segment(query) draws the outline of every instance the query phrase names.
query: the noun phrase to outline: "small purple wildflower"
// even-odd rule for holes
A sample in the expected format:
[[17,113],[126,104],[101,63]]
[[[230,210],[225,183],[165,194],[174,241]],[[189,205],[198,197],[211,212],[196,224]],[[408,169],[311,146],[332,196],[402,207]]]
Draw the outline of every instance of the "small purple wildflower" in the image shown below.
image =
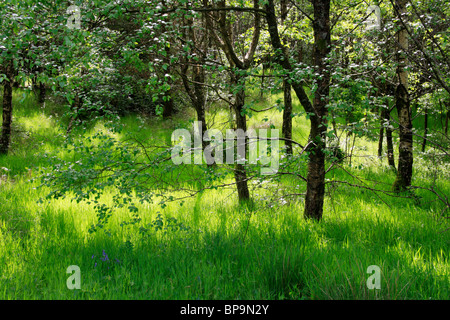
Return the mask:
[[[99,257],[98,257],[94,254],[92,254],[91,259],[94,259],[94,267],[95,269],[98,265],[102,270],[104,267],[108,270],[110,270],[112,267],[109,265],[113,262],[119,264],[122,262],[117,258],[115,258],[111,260],[109,259],[108,255],[104,249],[102,251],[102,255]],[[99,261],[101,260],[102,262]]]
[[103,255],[102,259],[101,257],[102,261],[106,261],[109,260],[108,256],[105,251],[104,249],[103,251]]

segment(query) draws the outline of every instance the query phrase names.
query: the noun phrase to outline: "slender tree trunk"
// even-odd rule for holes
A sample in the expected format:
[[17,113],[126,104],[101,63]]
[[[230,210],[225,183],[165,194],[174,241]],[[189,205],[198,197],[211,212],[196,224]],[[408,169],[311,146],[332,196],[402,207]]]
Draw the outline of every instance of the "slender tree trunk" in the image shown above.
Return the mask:
[[[41,105],[42,104],[45,102],[46,96],[46,86],[44,82],[40,81],[39,84],[39,94],[38,101]],[[39,73],[43,73],[44,72],[44,68],[40,67],[39,69]]]
[[284,110],[283,115],[282,134],[284,138],[289,140],[285,140],[286,153],[292,156],[293,152],[292,140],[292,105],[291,86],[286,79],[283,81],[284,93]]
[[[288,80],[284,78],[283,82],[284,102],[284,107],[282,129],[282,134],[283,138],[290,140],[285,140],[286,153],[289,155],[293,155],[293,148],[291,138],[292,140],[292,105],[291,86]],[[283,25],[287,17],[288,11],[287,0],[281,0],[281,22]],[[284,38],[285,43],[288,41],[287,37]]]
[[[235,94],[234,110],[236,118],[236,129],[241,129],[245,133],[247,132],[246,115],[242,113],[245,102],[245,91],[241,82],[245,80],[236,75],[232,75],[233,79],[232,81],[234,85],[242,85],[241,90]],[[242,164],[236,163],[234,172],[238,195],[239,202],[244,203],[250,200],[250,195],[248,187],[247,178],[247,174],[245,166]],[[245,137],[244,142],[244,158],[247,152],[247,137]],[[238,150],[240,149],[238,145]]]
[[331,45],[330,12],[330,0],[318,0],[313,2],[314,10],[314,20],[313,24],[314,34],[314,63],[317,68],[317,72],[322,76],[317,81],[317,90],[314,96],[313,106],[316,114],[311,117],[311,129],[309,138],[312,143],[309,152],[309,158],[307,180],[307,188],[305,200],[305,206],[304,217],[317,220],[321,220],[323,213],[323,207],[325,191],[325,157],[324,150],[326,146],[327,120],[328,111],[327,106],[329,98],[329,92],[330,76],[326,59],[330,51]]
[[449,121],[450,117],[450,112],[449,110],[446,114],[446,118],[444,132],[447,137],[448,134]]
[[383,115],[384,109],[382,109],[380,117],[381,117],[381,123],[379,136],[378,147],[378,157],[381,161],[382,157],[383,149],[384,131],[384,119]]
[[[230,65],[231,69],[248,70],[253,62],[260,36],[261,29],[260,14],[255,11],[253,25],[253,33],[250,45],[242,60],[238,56],[235,49],[234,43],[236,42],[233,33],[232,25],[228,19],[226,11],[220,11],[216,17],[217,28],[213,27],[214,21],[206,16],[206,20],[211,34],[215,40],[219,47],[221,47]],[[243,114],[245,102],[245,77],[233,72],[231,75],[231,82],[232,86],[239,86],[239,91],[234,93],[235,100],[232,106],[236,117],[236,128],[241,130],[246,134],[247,129],[246,120],[246,115]],[[242,164],[236,163],[235,168],[235,179],[240,203],[244,203],[250,200],[250,194],[248,188],[246,167]],[[220,0],[214,3],[222,8],[226,6],[226,0]],[[247,143],[248,139],[245,135],[244,143],[244,148],[245,152],[243,156],[246,157]],[[253,5],[255,9],[259,9],[259,0],[253,0]],[[215,28],[220,31],[220,36],[215,32]]]
[[[201,135],[202,147],[204,151],[209,144],[205,138],[207,129],[205,112],[206,102],[206,97],[204,84],[205,82],[205,72],[203,68],[205,64],[204,58],[200,54],[200,61],[194,61],[186,58],[181,68],[181,76],[184,87],[188,95],[197,114],[197,120],[202,124],[199,132]],[[192,41],[195,47],[202,48],[199,50],[205,50],[208,46],[207,41],[211,38],[199,37],[193,27],[193,19],[189,19],[185,22],[189,27],[184,35],[185,39],[184,41]],[[189,81],[188,76],[188,72],[189,66],[192,66],[192,81]],[[208,163],[208,165],[212,165],[212,163]]]
[[39,85],[39,97],[38,102],[42,104],[43,103],[45,102],[46,96],[46,87],[44,83],[42,82],[40,82]]
[[307,187],[305,201],[305,207],[304,214],[305,218],[311,218],[317,220],[321,220],[323,213],[323,208],[325,189],[325,155],[323,151],[325,146],[326,127],[322,125],[322,120],[319,119],[311,121],[310,141],[313,141],[312,146],[309,150],[309,156],[307,180]]
[[[390,124],[389,106],[386,107],[388,108],[383,108],[381,112],[381,123],[380,136],[378,154],[380,158],[382,154],[383,134],[384,129],[386,133],[386,148],[388,163],[393,169],[396,169],[395,166],[394,150],[393,146],[392,131]],[[384,123],[388,123],[389,125],[385,127],[383,125]]]
[[265,73],[266,69],[265,62],[263,62],[262,65],[262,75],[261,79],[260,94],[260,98],[261,100],[264,96],[265,77]]
[[[327,119],[328,111],[327,106],[329,95],[329,89],[330,77],[327,68],[326,57],[329,52],[331,47],[330,12],[330,0],[318,0],[313,2],[314,8],[314,21],[313,25],[315,42],[314,45],[314,61],[321,78],[317,80],[317,90],[315,94],[315,98],[312,105],[302,85],[302,82],[294,81],[291,84],[301,104],[305,110],[310,115],[311,128],[309,140],[310,146],[308,149],[309,157],[307,181],[307,189],[305,199],[305,207],[304,214],[305,218],[312,218],[318,220],[322,219],[325,188],[325,160],[324,149],[326,145]],[[278,26],[274,2],[273,0],[268,0],[266,4],[266,19],[273,48],[277,51],[276,60],[285,70],[292,72],[293,68],[290,63],[286,48],[282,43],[278,31]]]
[[427,139],[428,131],[428,116],[429,112],[427,107],[425,110],[424,119],[424,137],[422,145],[422,152],[425,152]]
[[398,191],[404,190],[411,185],[412,176],[413,154],[413,145],[412,124],[409,103],[407,91],[403,85],[399,85],[396,94],[396,104],[400,126],[399,131],[399,155],[397,176],[393,190]]
[[[388,163],[392,168],[396,170],[394,152],[393,141],[392,134],[392,130],[389,125],[387,128],[386,126],[386,137],[387,155]],[[385,120],[390,123],[390,120],[389,109],[385,110]]]
[[13,107],[12,101],[13,81],[14,75],[12,62],[6,66],[5,73],[8,79],[4,81],[3,106],[3,116],[2,129],[0,137],[0,154],[7,154],[9,149],[11,138],[12,115]]
[[[408,43],[407,32],[404,27],[400,24],[400,29],[397,34],[397,38],[399,46],[397,55],[398,65],[397,69],[398,85],[395,94],[395,100],[399,123],[400,124],[399,133],[399,156],[397,177],[392,188],[396,191],[401,191],[406,189],[411,185],[413,164],[413,145],[412,122],[410,103],[408,91],[408,71],[406,70],[407,60],[405,51],[408,50]],[[406,0],[395,0],[396,12],[400,15],[406,14]]]
[[206,103],[206,97],[204,88],[203,84],[205,80],[205,76],[204,71],[201,65],[196,65],[198,66],[194,66],[194,82],[195,106],[198,121],[202,123],[201,133],[202,137],[202,143],[203,151],[207,147],[209,143],[204,138],[206,134],[207,130],[205,109]]
[[[197,96],[197,103],[195,107],[195,108],[197,115],[197,120],[201,123],[201,127],[199,131],[200,135],[201,133],[202,149],[204,150],[208,147],[209,143],[207,137],[207,131],[208,129],[206,123],[205,102],[205,94],[203,88],[199,88],[200,92],[197,88],[195,91]],[[208,166],[213,164],[211,163],[207,163]]]
[[166,100],[164,101],[163,102],[163,111],[162,115],[164,119],[166,119],[170,117],[174,114],[174,107],[173,100],[169,91],[165,96]]

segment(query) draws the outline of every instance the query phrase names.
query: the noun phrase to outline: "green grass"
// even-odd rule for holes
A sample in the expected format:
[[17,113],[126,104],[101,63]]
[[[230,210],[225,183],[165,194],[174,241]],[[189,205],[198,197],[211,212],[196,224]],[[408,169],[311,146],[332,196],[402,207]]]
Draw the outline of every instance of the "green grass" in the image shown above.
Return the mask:
[[[8,168],[0,182],[0,299],[449,299],[450,271],[449,257],[450,231],[440,232],[449,227],[447,221],[439,215],[442,207],[430,191],[417,190],[418,200],[395,198],[344,185],[334,188],[328,185],[323,222],[304,221],[302,197],[294,197],[274,207],[265,206],[262,201],[249,208],[237,206],[235,189],[207,190],[185,201],[183,205],[172,201],[163,209],[158,204],[137,204],[142,222],[121,226],[122,222],[131,220],[133,215],[124,208],[116,210],[106,228],[94,233],[88,233],[89,226],[96,221],[96,212],[85,203],[72,202],[69,198],[39,202],[50,190],[38,187],[38,181],[30,181],[46,163],[43,151],[61,158],[69,157],[61,147],[65,132],[60,126],[58,106],[48,103],[45,108],[38,107],[31,96],[24,103],[16,107],[12,154],[0,159],[0,167]],[[127,129],[115,135],[120,140],[132,135],[148,142],[169,141],[172,130],[179,126],[187,126],[185,115],[167,122],[131,115],[121,120]],[[394,182],[394,173],[376,158],[354,157],[352,166],[345,169],[369,185],[386,188]],[[446,163],[436,164],[431,171],[429,159],[416,159],[413,185],[430,186],[435,177],[435,187],[444,195],[450,194],[449,167]],[[151,230],[140,234],[139,228],[158,221],[167,224],[168,218],[173,218],[188,230]],[[368,290],[366,283],[369,275],[365,272],[371,264],[381,267],[381,290]],[[68,290],[66,268],[77,264],[81,270],[81,290]],[[355,155],[376,154],[376,142],[357,138]],[[307,120],[297,117],[294,123],[296,139],[305,142],[308,131]],[[362,184],[342,170],[335,169],[326,178]],[[304,184],[292,177],[285,177],[280,186],[298,185],[304,192]],[[107,189],[101,199],[110,204],[116,191]],[[276,126],[280,125],[281,114],[274,112],[268,117]],[[258,114],[250,119],[250,125],[257,126],[264,116]],[[99,123],[88,129],[87,134],[105,128]],[[219,112],[217,120],[226,116],[226,112]],[[253,190],[254,197],[265,190]],[[104,251],[110,260],[102,261]],[[434,169],[440,173],[436,178]]]

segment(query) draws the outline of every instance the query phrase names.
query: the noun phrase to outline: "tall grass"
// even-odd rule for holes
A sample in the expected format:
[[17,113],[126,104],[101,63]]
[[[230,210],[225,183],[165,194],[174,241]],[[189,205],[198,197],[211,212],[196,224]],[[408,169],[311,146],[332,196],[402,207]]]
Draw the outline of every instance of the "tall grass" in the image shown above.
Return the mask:
[[[270,207],[258,202],[252,207],[238,206],[234,189],[205,190],[183,203],[171,202],[163,209],[157,204],[137,204],[141,220],[137,221],[126,208],[116,209],[106,228],[94,233],[87,231],[96,218],[96,212],[87,203],[75,203],[69,198],[39,202],[49,191],[31,179],[37,176],[38,168],[47,164],[43,152],[63,158],[68,156],[61,147],[65,129],[60,127],[58,106],[48,104],[40,110],[31,96],[28,101],[16,107],[12,154],[0,159],[0,167],[6,168],[0,186],[0,298],[7,299],[449,299],[449,232],[440,232],[449,227],[447,221],[439,216],[440,205],[432,194],[422,190],[416,200],[390,197],[363,189],[342,185],[335,187],[328,185],[323,222],[304,221],[302,198],[297,197]],[[170,141],[171,130],[187,123],[176,119],[169,123],[131,115],[121,120],[127,129],[116,136],[120,139],[134,136],[146,141]],[[377,160],[358,156],[347,170],[332,170],[327,177],[337,180],[350,179],[349,172],[366,182],[375,181],[377,186],[390,185],[395,175]],[[66,268],[77,264],[81,270],[81,290],[68,290]],[[370,275],[366,272],[369,265],[378,265],[381,269],[381,289],[368,290],[366,282]],[[430,184],[430,173],[425,160],[419,160],[415,173],[415,183]],[[307,137],[307,121],[297,117],[294,135],[300,140]],[[444,194],[450,194],[449,177],[442,174],[434,182]],[[357,138],[357,146],[365,147],[364,153],[376,154],[374,142]],[[113,202],[114,190],[105,190],[102,200],[106,203]],[[301,184],[295,177],[287,177],[281,182],[287,186]],[[279,125],[280,115],[275,112],[270,116],[273,123]],[[103,128],[97,123],[86,134]],[[255,115],[250,124],[257,124],[261,116]],[[448,175],[448,168],[443,163],[441,169]]]

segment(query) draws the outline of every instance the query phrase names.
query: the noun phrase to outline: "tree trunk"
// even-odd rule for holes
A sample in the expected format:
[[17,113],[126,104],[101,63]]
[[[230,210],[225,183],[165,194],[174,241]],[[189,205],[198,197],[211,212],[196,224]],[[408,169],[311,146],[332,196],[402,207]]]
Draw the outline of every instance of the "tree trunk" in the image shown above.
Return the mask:
[[261,79],[260,94],[260,99],[263,99],[264,95],[265,78],[265,72],[266,68],[265,63],[264,61],[262,64],[262,75]]
[[[293,155],[293,150],[292,141],[288,141],[292,139],[292,105],[291,86],[288,80],[284,78],[283,82],[284,100],[283,122],[282,125],[282,134],[283,138],[288,139],[285,142],[286,153],[289,155]],[[287,0],[281,0],[281,22],[283,25],[287,17],[288,11]],[[286,42],[287,38],[285,36],[284,41]]]
[[46,96],[46,87],[44,83],[42,82],[40,82],[39,85],[39,96],[38,101],[41,105],[42,104],[45,102]]
[[[386,135],[387,153],[388,163],[392,168],[396,170],[394,152],[393,141],[392,134],[393,130],[392,129],[391,130],[390,125],[386,128]],[[389,122],[390,124],[390,118],[389,111],[388,108],[385,112],[385,120]]]
[[198,121],[202,123],[202,128],[201,132],[202,138],[202,143],[203,151],[207,147],[209,143],[204,138],[207,130],[205,109],[206,103],[206,97],[204,85],[205,79],[205,74],[204,70],[202,66],[204,62],[202,60],[200,64],[193,66],[194,91],[193,93],[195,96],[193,100],[195,107]]
[[[407,30],[399,23],[400,29],[397,34],[397,38],[399,46],[397,56],[398,65],[397,69],[398,85],[395,94],[395,100],[399,123],[400,124],[399,133],[399,156],[397,176],[393,188],[396,191],[401,191],[406,189],[411,185],[413,162],[413,144],[412,121],[409,96],[408,91],[408,71],[406,70],[407,60],[405,51],[408,50],[408,37]],[[395,2],[396,12],[400,15],[406,14],[406,0],[396,0]]]
[[287,139],[285,141],[286,153],[292,156],[293,152],[292,141],[292,105],[291,86],[286,79],[283,81],[284,93],[284,108],[283,117],[282,132],[283,138]]
[[447,137],[448,134],[449,121],[450,117],[450,112],[449,110],[446,114],[446,118],[444,132]]
[[[382,131],[385,129],[386,135],[386,143],[387,155],[388,163],[392,168],[396,170],[395,163],[394,152],[392,134],[392,130],[390,126],[390,115],[389,106],[386,107],[386,108],[382,110],[381,114],[381,118],[382,128],[379,130]],[[382,141],[383,137],[381,132],[380,134],[379,147],[378,155],[381,156],[380,151],[380,147],[382,149]],[[388,125],[384,129],[383,125],[384,123],[388,123]]]
[[[242,89],[237,92],[235,96],[234,110],[236,118],[236,129],[241,129],[245,133],[247,132],[246,115],[242,113],[245,102],[245,93],[243,84],[238,83],[246,80],[240,79],[238,75],[232,75],[233,79],[232,81],[234,85],[241,85]],[[250,200],[250,195],[248,187],[247,178],[247,174],[245,166],[242,164],[236,163],[234,172],[238,195],[239,202],[244,203]],[[244,157],[246,156],[247,150],[247,143],[248,139],[245,136],[244,143]],[[236,150],[240,150],[239,145]],[[238,157],[243,155],[238,155]]]
[[382,109],[381,114],[381,124],[379,136],[378,147],[378,156],[381,161],[382,158],[383,149],[384,131],[384,119],[383,115],[384,109]]
[[425,109],[424,120],[424,137],[422,145],[422,152],[425,152],[427,139],[428,131],[428,117],[429,111],[428,113],[428,108]]
[[[312,218],[318,220],[322,219],[325,188],[325,157],[323,151],[326,145],[327,119],[328,111],[326,106],[328,102],[330,77],[327,68],[326,57],[329,52],[331,47],[330,12],[330,0],[318,0],[313,2],[314,8],[314,21],[313,25],[315,42],[314,45],[314,61],[321,78],[316,81],[318,86],[313,104],[312,104],[302,85],[302,81],[292,81],[291,84],[299,100],[305,111],[310,115],[311,129],[310,134],[309,161],[308,165],[307,186],[304,214],[305,218]],[[274,2],[273,0],[268,0],[266,4],[266,19],[273,48],[278,52],[275,56],[275,61],[281,65],[286,71],[292,71],[293,68],[289,61],[286,48],[282,43],[279,35],[277,19]]]
[[11,138],[12,115],[13,107],[12,101],[13,81],[14,75],[12,62],[7,65],[5,72],[7,78],[4,82],[3,105],[3,116],[2,129],[0,139],[0,154],[6,155],[9,149]]
[[[242,60],[238,56],[233,43],[236,43],[233,33],[232,25],[227,17],[227,11],[219,11],[216,21],[217,28],[213,27],[214,21],[205,15],[209,30],[219,47],[221,47],[229,63],[231,69],[239,69],[238,73],[231,73],[231,86],[239,86],[239,91],[234,93],[235,100],[232,106],[236,117],[236,129],[241,130],[246,134],[247,129],[246,120],[246,116],[243,112],[245,101],[245,76],[239,75],[239,71],[247,70],[249,69],[254,60],[254,56],[258,45],[261,31],[260,14],[255,11],[253,25],[253,33],[250,45]],[[235,179],[240,203],[244,203],[250,200],[250,196],[247,183],[247,175],[245,165],[236,162],[235,169]],[[244,143],[244,155],[237,155],[246,158],[247,143],[248,139],[245,135]],[[215,4],[222,8],[226,6],[226,0],[218,0]],[[253,5],[255,9],[259,9],[259,0],[253,0]],[[220,31],[220,36],[215,32],[215,28]]]
[[321,120],[318,119],[311,122],[310,141],[313,141],[312,146],[309,150],[308,174],[307,175],[307,185],[304,214],[305,218],[310,218],[320,221],[323,214],[323,208],[325,189],[325,155],[323,151],[325,146],[326,126],[323,125]]
[[401,191],[406,189],[411,185],[413,160],[413,142],[412,125],[408,94],[405,87],[403,85],[399,85],[396,94],[396,106],[400,125],[399,132],[399,155],[397,177],[394,183],[393,189],[396,191]]
[[325,191],[325,157],[324,150],[326,146],[327,120],[328,111],[327,106],[329,98],[329,92],[330,76],[326,59],[330,51],[331,45],[330,14],[330,0],[318,0],[313,2],[314,8],[314,20],[313,24],[314,34],[314,63],[320,76],[317,80],[317,90],[315,94],[313,103],[315,114],[311,116],[311,129],[309,138],[312,143],[309,152],[309,158],[307,180],[307,188],[305,200],[305,206],[304,217],[317,220],[321,220],[323,213],[323,207]]
[[163,101],[163,111],[162,115],[164,119],[166,119],[170,117],[174,114],[174,109],[173,100],[170,94],[170,90],[165,96],[165,101]]
[[200,132],[202,141],[202,148],[204,151],[209,144],[205,136],[207,135],[207,127],[206,123],[205,110],[202,108],[198,108],[197,110],[196,108],[197,118],[198,122],[199,122],[202,124]]

